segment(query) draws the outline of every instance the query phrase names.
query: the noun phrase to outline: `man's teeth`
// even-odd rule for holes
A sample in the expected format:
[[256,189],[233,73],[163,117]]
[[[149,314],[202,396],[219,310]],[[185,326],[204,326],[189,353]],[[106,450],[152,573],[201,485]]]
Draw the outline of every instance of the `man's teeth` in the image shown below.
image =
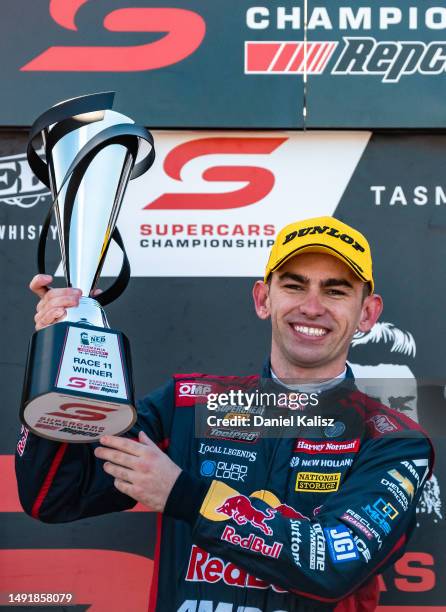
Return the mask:
[[310,336],[323,336],[327,334],[327,330],[322,328],[317,328],[304,326],[296,325],[295,324],[294,329],[299,332]]

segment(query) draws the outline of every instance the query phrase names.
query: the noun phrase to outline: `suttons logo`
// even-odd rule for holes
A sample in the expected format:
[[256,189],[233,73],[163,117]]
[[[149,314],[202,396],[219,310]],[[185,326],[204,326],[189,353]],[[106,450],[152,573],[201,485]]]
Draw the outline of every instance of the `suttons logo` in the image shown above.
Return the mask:
[[[219,193],[165,193],[146,205],[144,209],[181,210],[223,210],[244,207],[259,202],[271,192],[275,183],[274,173],[268,169],[254,165],[244,166],[228,164],[210,167],[203,172],[202,177],[205,181],[218,182],[240,182],[247,183],[242,187],[235,190]],[[211,137],[191,140],[180,144],[170,151],[164,161],[163,167],[167,176],[176,181],[182,182],[181,173],[186,164],[193,160],[203,156],[216,155],[270,155],[289,138],[283,137]]]
[[[130,72],[160,69],[180,62],[195,52],[203,41],[206,30],[205,21],[197,12],[179,8],[127,7],[110,11],[103,19],[104,29],[110,32],[121,33],[125,32],[144,33],[163,33],[160,39],[143,44],[107,46],[91,45],[51,46],[21,67],[21,71],[103,72]],[[67,30],[77,31],[76,20],[78,12],[84,4],[93,4],[92,0],[50,0],[49,13],[56,24]]]

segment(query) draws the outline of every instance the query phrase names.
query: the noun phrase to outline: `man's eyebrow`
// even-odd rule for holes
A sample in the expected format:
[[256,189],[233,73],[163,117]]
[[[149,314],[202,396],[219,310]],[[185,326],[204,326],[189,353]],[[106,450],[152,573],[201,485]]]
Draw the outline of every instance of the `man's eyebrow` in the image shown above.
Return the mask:
[[[353,285],[345,278],[330,278],[320,283],[321,287],[327,288],[343,286],[348,288],[353,289]],[[303,275],[290,272],[283,272],[279,277],[280,281],[292,280],[307,286],[310,282],[310,279]]]
[[321,286],[325,287],[325,288],[341,286],[347,287],[353,289],[353,286],[347,279],[343,278],[331,278],[321,282]]
[[308,284],[309,282],[309,278],[304,276],[303,275],[289,272],[283,272],[279,277],[280,280],[292,280],[298,282],[302,284]]

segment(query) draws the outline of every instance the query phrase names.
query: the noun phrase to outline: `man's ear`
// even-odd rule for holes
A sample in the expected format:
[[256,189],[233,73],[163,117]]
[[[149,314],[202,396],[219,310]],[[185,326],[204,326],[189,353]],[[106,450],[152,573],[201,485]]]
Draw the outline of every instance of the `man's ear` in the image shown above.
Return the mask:
[[256,312],[259,318],[265,320],[269,318],[271,313],[270,310],[269,285],[258,279],[254,284],[252,293]]
[[371,295],[366,297],[362,305],[361,315],[357,330],[363,332],[369,332],[380,317],[383,309],[383,301],[380,295],[376,294]]

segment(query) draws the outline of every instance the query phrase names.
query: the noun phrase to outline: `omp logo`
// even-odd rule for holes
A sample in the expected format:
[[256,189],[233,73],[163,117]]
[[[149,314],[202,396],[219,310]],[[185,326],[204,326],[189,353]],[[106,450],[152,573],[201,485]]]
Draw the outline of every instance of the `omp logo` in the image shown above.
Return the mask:
[[[157,40],[138,45],[92,46],[51,46],[22,67],[21,71],[40,71],[121,72],[144,71],[158,69],[178,63],[194,53],[202,42],[206,31],[206,25],[202,17],[194,11],[177,8],[127,7],[110,11],[103,19],[103,27],[110,32],[163,33],[162,37]],[[50,0],[49,10],[51,17],[58,25],[67,30],[78,31],[75,21],[78,10],[90,0]]]
[[[205,181],[220,182],[242,182],[247,183],[240,188],[222,193],[165,193],[145,206],[145,209],[184,210],[218,210],[244,207],[260,201],[270,193],[275,183],[274,174],[266,168],[255,166],[226,165],[209,167],[203,172],[202,177]],[[247,137],[211,137],[188,141],[177,146],[169,152],[164,161],[164,172],[172,179],[182,182],[181,172],[187,163],[202,156],[213,155],[270,155],[289,138]]]
[[181,383],[179,386],[178,393],[180,397],[207,396],[212,390],[212,386],[208,384],[194,383]]
[[[446,72],[446,41],[435,41],[428,43],[420,41],[378,41],[372,37],[343,37],[344,44],[333,68],[331,74],[337,76],[380,76],[383,83],[398,83],[402,77],[416,74],[432,76]],[[254,74],[322,74],[332,58],[338,42],[308,42],[305,49],[304,42],[263,41],[261,42],[247,41],[245,45],[245,74]]]
[[327,65],[338,43],[333,41],[317,42],[310,42],[306,44],[302,41],[273,42],[265,41],[245,41],[245,74],[302,74],[306,72],[310,74],[321,74]]

